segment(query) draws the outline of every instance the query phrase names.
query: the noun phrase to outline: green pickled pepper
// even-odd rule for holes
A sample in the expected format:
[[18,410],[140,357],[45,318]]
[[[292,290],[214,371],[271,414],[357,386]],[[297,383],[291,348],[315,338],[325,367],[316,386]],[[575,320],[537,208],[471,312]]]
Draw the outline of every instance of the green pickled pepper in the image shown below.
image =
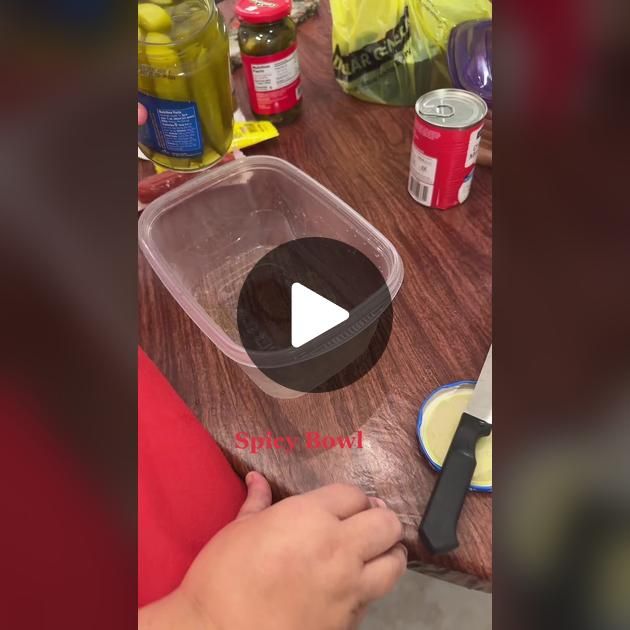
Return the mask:
[[[138,38],[138,90],[147,97],[143,99],[151,107],[155,99],[159,99],[159,116],[150,116],[148,124],[153,125],[153,137],[159,140],[168,135],[166,146],[148,146],[141,141],[150,136],[139,131],[139,144],[144,153],[157,164],[174,170],[197,170],[210,166],[226,154],[231,144],[233,127],[233,109],[227,33],[222,19],[212,0],[155,0],[138,4],[139,27]],[[186,154],[192,145],[187,145],[198,133],[201,139],[201,152]],[[169,118],[169,102],[173,102],[173,117]],[[167,128],[161,128],[165,109]],[[179,144],[179,125],[183,144]],[[185,104],[178,111],[176,103]],[[185,109],[187,118],[180,113]],[[168,155],[170,150],[175,151],[174,155]],[[190,106],[194,103],[195,114]]]
[[153,89],[153,83],[146,71],[147,66],[148,68],[148,61],[146,55],[144,42],[145,34],[139,26],[138,29],[138,86],[139,90],[145,93],[150,93]]
[[208,30],[189,80],[193,97],[200,110],[204,137],[209,142],[205,150],[209,153],[204,155],[204,160],[210,159],[212,151],[223,156],[228,150],[231,144],[233,127],[233,112],[231,94],[229,99],[223,98],[220,92],[225,85],[230,85],[229,45],[221,30],[225,28],[222,21]]
[[154,89],[160,98],[178,101],[190,101],[190,95],[187,80],[180,64],[180,57],[170,37],[162,33],[149,32],[145,38],[145,54],[149,65],[155,72],[153,79]]
[[138,21],[140,28],[146,31],[153,32],[168,32],[172,26],[172,20],[168,12],[163,8],[153,3],[140,3],[138,6]]

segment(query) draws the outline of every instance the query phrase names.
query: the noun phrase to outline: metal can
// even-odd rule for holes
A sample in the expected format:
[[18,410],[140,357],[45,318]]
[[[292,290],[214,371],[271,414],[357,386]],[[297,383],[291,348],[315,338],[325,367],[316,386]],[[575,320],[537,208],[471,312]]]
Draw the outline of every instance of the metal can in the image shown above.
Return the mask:
[[464,90],[447,88],[431,91],[419,98],[415,107],[416,114],[411,155],[408,190],[414,200],[425,206],[444,210],[463,203],[469,195],[485,117],[487,113],[487,105],[480,97]]

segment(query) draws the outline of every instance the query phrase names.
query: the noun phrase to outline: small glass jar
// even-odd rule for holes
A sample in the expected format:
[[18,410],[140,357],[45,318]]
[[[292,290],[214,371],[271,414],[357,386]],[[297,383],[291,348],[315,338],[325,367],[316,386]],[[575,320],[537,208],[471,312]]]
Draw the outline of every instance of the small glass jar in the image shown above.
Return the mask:
[[291,0],[239,0],[235,10],[240,22],[238,38],[244,70],[246,75],[252,112],[258,119],[267,120],[278,125],[291,122],[297,118],[301,110],[302,96],[300,71],[297,50],[297,27],[290,17],[291,9]]
[[138,100],[148,111],[148,121],[138,129],[138,144],[146,156],[161,167],[181,171],[192,171],[204,169],[219,161],[230,149],[233,131],[233,105],[227,30],[213,0],[171,0],[167,2],[155,0],[138,2]]

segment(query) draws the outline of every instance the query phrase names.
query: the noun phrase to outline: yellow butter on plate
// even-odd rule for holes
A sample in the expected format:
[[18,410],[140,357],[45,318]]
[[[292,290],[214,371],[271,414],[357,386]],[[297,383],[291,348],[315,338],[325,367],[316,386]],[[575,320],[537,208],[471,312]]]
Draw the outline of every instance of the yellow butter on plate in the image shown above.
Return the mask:
[[[442,387],[435,391],[427,398],[420,411],[417,430],[421,448],[433,467],[439,470],[443,463],[460,420],[462,413],[466,410],[474,389],[475,383],[466,381]],[[477,464],[471,482],[471,489],[482,491],[490,491],[492,487],[492,432],[489,436],[480,438],[477,443],[476,450],[476,456]]]

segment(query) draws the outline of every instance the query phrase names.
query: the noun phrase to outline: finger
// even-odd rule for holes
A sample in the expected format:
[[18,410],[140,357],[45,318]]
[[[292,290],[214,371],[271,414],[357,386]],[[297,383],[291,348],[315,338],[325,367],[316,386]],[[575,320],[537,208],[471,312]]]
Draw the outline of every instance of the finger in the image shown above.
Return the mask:
[[363,561],[367,562],[387,551],[402,539],[403,530],[402,525],[398,517],[392,510],[380,508],[362,512],[348,519],[343,523],[347,544],[354,547]]
[[364,621],[366,615],[368,611],[367,605],[361,605],[354,614],[354,617],[349,630],[359,630],[363,621]]
[[147,120],[147,111],[145,107],[140,103],[138,103],[138,126],[144,125]]
[[390,550],[367,563],[364,568],[360,580],[361,601],[367,603],[380,598],[391,592],[406,570],[407,562],[407,550],[400,542]]
[[492,166],[492,151],[482,145],[479,150],[477,159],[477,163],[482,166]]
[[357,627],[360,627],[360,624],[363,622],[368,611],[368,606],[369,605],[365,604],[360,606],[361,607],[357,610],[356,617]]
[[369,499],[370,506],[373,508],[387,508],[387,506],[385,502],[381,499],[377,497],[368,497]]
[[257,472],[251,471],[245,478],[248,492],[247,497],[240,510],[237,516],[237,521],[257,513],[269,507],[272,502],[272,493],[269,484],[264,476]]
[[341,519],[345,519],[370,508],[370,501],[365,493],[355,486],[343,484],[332,484],[307,493],[303,496],[318,504],[324,509]]

